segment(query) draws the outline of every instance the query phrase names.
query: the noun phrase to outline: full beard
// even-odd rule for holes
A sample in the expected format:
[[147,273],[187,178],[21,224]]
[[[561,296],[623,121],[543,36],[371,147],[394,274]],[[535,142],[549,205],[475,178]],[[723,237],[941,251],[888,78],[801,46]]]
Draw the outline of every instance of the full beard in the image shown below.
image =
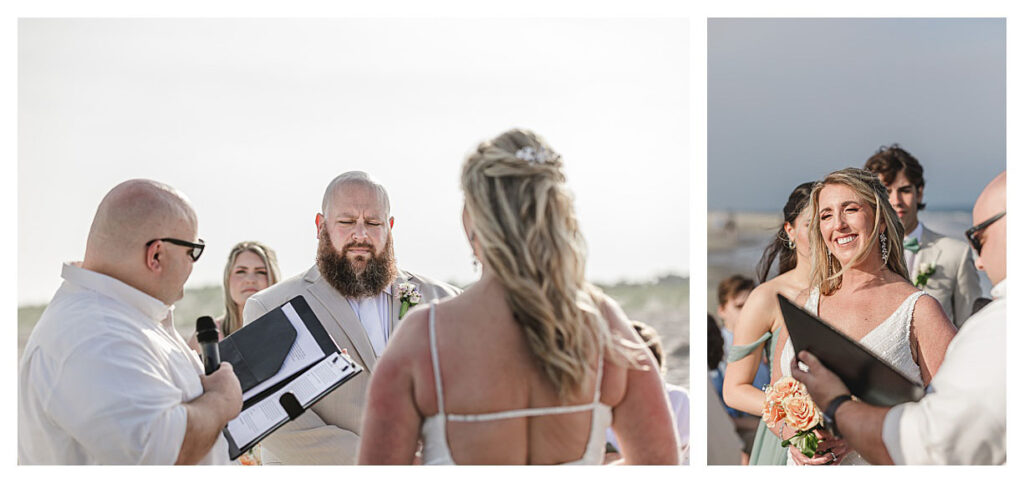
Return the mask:
[[383,252],[379,255],[372,254],[373,246],[361,271],[347,256],[348,248],[354,244],[347,244],[340,253],[335,249],[330,240],[327,230],[322,230],[319,242],[317,260],[318,269],[325,280],[343,296],[354,298],[364,298],[378,295],[396,279],[397,271],[393,253],[392,239],[389,233]]

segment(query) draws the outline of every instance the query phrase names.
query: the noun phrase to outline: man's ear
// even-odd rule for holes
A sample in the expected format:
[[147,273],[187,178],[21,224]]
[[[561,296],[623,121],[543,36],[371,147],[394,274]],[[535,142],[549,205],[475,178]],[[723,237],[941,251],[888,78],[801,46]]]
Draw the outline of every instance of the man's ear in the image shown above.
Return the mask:
[[151,271],[158,272],[162,271],[162,263],[160,257],[163,253],[162,249],[164,242],[158,240],[148,246],[146,252],[146,258],[145,260],[147,269]]
[[917,187],[917,203],[920,204],[923,198],[924,185],[922,185]]
[[394,217],[392,216],[393,217],[389,217],[389,229],[393,229],[394,221]]
[[321,231],[323,227],[326,220],[323,214],[317,213],[315,217],[315,222],[317,234],[317,239],[321,238]]

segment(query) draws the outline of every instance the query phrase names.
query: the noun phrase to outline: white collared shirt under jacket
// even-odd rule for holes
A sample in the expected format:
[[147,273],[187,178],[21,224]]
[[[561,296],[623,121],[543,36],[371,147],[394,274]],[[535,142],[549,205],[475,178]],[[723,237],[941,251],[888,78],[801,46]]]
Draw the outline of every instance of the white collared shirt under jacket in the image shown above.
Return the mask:
[[[202,365],[173,326],[170,306],[114,278],[65,263],[62,272],[64,281],[32,331],[19,367],[18,422],[18,455],[20,464],[173,464],[177,458],[186,432],[187,412],[184,404],[203,394],[200,376]],[[229,462],[226,439],[221,434],[200,464],[225,464]]]
[[390,309],[391,290],[390,286],[376,296],[357,299],[346,297],[346,299],[364,328],[373,348],[375,355],[379,357],[383,352],[389,339],[391,314]]
[[1004,464],[1006,460],[1006,406],[1007,402],[1006,315],[1006,280],[992,288],[993,301],[967,320],[949,345],[942,365],[932,379],[928,393],[919,402],[902,404],[891,409],[885,417],[882,436],[887,449],[895,464]]

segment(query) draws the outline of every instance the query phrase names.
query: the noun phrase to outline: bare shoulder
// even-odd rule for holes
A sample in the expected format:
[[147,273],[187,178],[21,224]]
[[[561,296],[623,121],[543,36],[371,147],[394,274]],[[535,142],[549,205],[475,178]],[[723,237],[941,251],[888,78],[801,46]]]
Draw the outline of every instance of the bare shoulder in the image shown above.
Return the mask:
[[882,288],[887,294],[892,294],[901,298],[900,302],[921,290],[900,276],[893,274],[893,281],[884,285]]
[[[434,323],[440,323],[442,319],[450,320],[453,310],[458,311],[457,307],[462,304],[461,297],[452,297],[447,299],[421,303],[413,307],[402,319],[390,341],[385,355],[392,352],[401,354],[406,362],[421,362],[425,360],[429,365],[430,331],[430,322],[431,306],[436,304],[435,313],[437,319]],[[441,317],[442,312],[447,316]]]
[[610,330],[618,335],[624,335],[631,339],[639,339],[638,337],[634,337],[635,333],[630,322],[629,318],[621,307],[616,301],[606,294],[600,292],[595,295],[595,301],[602,315],[608,323]]
[[414,381],[423,375],[419,374],[431,367],[431,361],[429,349],[428,318],[428,310],[418,307],[411,311],[404,317],[388,343],[387,348],[377,361],[373,368],[372,386],[383,388],[387,388],[386,392],[399,391],[415,386]]
[[753,311],[760,313],[764,313],[772,311],[776,308],[778,304],[776,296],[781,293],[785,295],[784,291],[780,289],[784,286],[777,278],[768,281],[757,286],[752,290],[742,310],[747,311],[748,306]]
[[430,304],[420,304],[409,311],[403,318],[391,338],[385,355],[394,352],[412,352],[428,348],[429,338],[429,322]]
[[913,319],[915,323],[936,324],[951,324],[939,301],[929,294],[924,294],[916,300],[913,315]]

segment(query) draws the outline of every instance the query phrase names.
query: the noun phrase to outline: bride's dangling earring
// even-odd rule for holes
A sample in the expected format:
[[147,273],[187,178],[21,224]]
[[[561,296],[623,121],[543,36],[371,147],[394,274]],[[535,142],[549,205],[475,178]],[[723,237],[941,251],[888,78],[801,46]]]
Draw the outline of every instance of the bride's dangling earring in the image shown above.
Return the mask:
[[883,231],[879,236],[879,240],[881,245],[881,249],[883,265],[886,265],[889,255],[889,248],[887,244],[887,237]]

